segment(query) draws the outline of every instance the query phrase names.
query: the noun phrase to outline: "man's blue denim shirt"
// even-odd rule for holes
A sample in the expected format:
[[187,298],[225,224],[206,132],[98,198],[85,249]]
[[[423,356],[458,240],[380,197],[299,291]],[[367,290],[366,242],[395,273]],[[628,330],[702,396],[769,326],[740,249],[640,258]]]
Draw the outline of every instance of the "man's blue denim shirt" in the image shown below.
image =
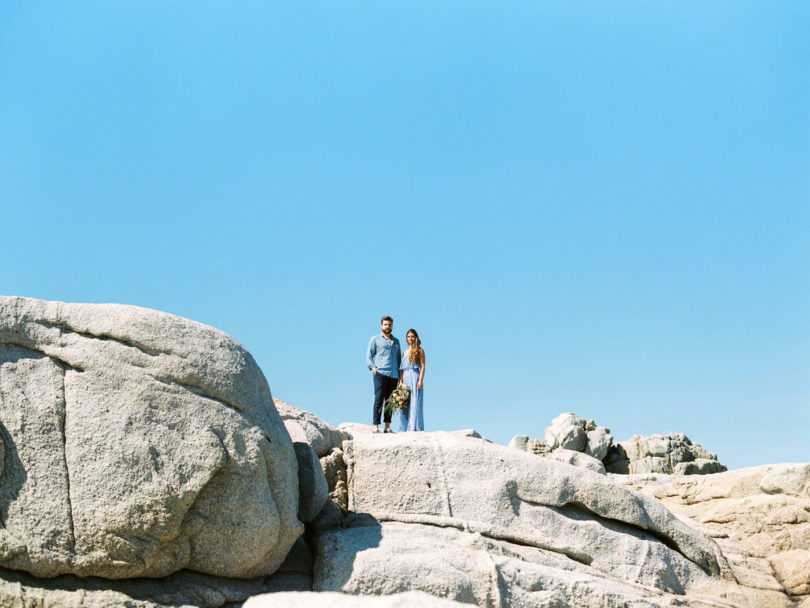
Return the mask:
[[391,335],[392,344],[381,333],[372,337],[369,343],[367,351],[367,364],[369,369],[376,367],[378,372],[389,377],[398,378],[401,361],[401,350],[399,340]]

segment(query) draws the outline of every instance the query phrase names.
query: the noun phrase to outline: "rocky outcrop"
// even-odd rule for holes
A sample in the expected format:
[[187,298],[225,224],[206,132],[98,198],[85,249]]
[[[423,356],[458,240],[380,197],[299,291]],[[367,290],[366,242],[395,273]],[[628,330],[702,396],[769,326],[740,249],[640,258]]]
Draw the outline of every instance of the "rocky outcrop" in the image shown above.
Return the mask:
[[299,534],[297,467],[292,443],[276,410],[266,380],[250,354],[233,339],[216,329],[161,312],[123,305],[73,304],[0,296],[0,434],[4,465],[0,482],[0,566],[45,577],[67,574],[113,578],[165,576],[183,569],[230,577],[250,577],[271,573],[281,564]]
[[[515,435],[509,443],[509,447],[599,471],[601,466],[593,464],[595,458],[607,472],[625,474],[660,472],[688,475],[716,473],[726,471],[726,467],[717,461],[717,456],[708,452],[681,433],[643,437],[637,434],[627,441],[615,442],[609,428],[596,425],[593,420],[585,420],[569,412],[558,415],[546,429],[544,439],[531,439],[525,435]],[[592,458],[573,457],[568,451],[581,453]]]
[[736,470],[709,476],[637,475],[615,475],[615,479],[655,498],[688,523],[714,537],[728,559],[736,579],[746,588],[751,605],[760,608],[789,606],[810,601],[810,489],[810,464],[779,464]]
[[550,426],[546,428],[544,439],[531,439],[525,435],[515,435],[509,443],[509,447],[524,451],[595,471],[605,473],[605,468],[602,462],[612,444],[613,439],[608,428],[596,425],[593,420],[585,420],[572,413],[562,413],[553,420]]
[[[0,605],[23,608],[179,607],[224,608],[296,605],[379,607],[475,605],[488,608],[651,608],[676,605],[691,608],[810,608],[810,465],[779,465],[707,476],[607,475],[601,462],[618,453],[608,429],[570,414],[557,417],[543,440],[517,436],[510,449],[490,443],[473,430],[375,435],[367,425],[349,424],[335,429],[311,414],[272,399],[267,383],[248,353],[231,338],[211,328],[154,311],[114,305],[73,305],[0,297]],[[669,435],[666,447],[653,447],[677,464],[711,460],[683,436]],[[692,446],[692,459],[671,456],[684,445]]]
[[657,473],[688,475],[724,472],[728,469],[718,461],[716,455],[708,452],[699,445],[694,443],[685,434],[672,432],[666,435],[654,435],[646,437],[635,435],[629,440],[618,442],[609,452],[604,462],[608,472],[630,474]]
[[[607,477],[475,439],[442,432],[360,437],[344,444],[348,475],[349,510],[356,513],[337,529],[322,531],[318,541],[314,577],[316,590],[387,594],[414,588],[480,606],[499,605],[494,598],[513,598],[503,605],[522,606],[554,598],[571,602],[582,579],[594,587],[594,603],[609,596],[640,599],[645,596],[634,587],[640,583],[657,590],[652,595],[682,593],[728,576],[728,568],[716,545],[706,537],[689,529],[654,501],[624,490]],[[555,593],[534,593],[539,587],[558,576]],[[379,483],[391,471],[396,471],[395,482]]]

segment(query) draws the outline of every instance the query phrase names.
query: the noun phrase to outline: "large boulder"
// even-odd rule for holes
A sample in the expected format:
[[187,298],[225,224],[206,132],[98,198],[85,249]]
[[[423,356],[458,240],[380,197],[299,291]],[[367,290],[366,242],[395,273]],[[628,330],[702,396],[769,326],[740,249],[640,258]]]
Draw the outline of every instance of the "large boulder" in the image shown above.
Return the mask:
[[249,577],[270,574],[280,565],[303,528],[296,516],[298,510],[297,463],[291,440],[274,406],[267,382],[250,354],[231,337],[211,327],[153,310],[114,304],[73,304],[0,296],[0,434],[4,467],[0,481],[0,566],[48,578],[66,573],[111,578],[164,576],[184,568],[226,577]]
[[546,428],[544,440],[551,450],[558,448],[567,449],[575,451],[584,451],[586,445],[587,439],[584,426],[586,422],[572,413],[562,413],[552,420],[551,425]]
[[564,449],[581,452],[599,460],[603,460],[612,444],[613,439],[607,427],[597,426],[593,420],[585,420],[569,412],[565,412],[553,419],[550,426],[546,428],[544,438],[549,450]]
[[[388,522],[456,529],[512,544],[539,549],[560,558],[570,569],[585,564],[593,575],[655,587],[664,592],[681,593],[710,579],[729,577],[729,570],[715,542],[686,526],[654,500],[627,489],[603,475],[475,439],[439,432],[382,436],[358,436],[343,444],[348,475],[349,510],[367,514],[383,524],[381,533],[384,540]],[[316,581],[330,580],[322,589],[337,590],[336,578],[327,573],[338,566],[322,541],[316,561]],[[368,593],[393,593],[396,588],[371,586]],[[343,591],[358,592],[352,588],[340,587]],[[477,594],[474,598],[460,601],[479,601]]]

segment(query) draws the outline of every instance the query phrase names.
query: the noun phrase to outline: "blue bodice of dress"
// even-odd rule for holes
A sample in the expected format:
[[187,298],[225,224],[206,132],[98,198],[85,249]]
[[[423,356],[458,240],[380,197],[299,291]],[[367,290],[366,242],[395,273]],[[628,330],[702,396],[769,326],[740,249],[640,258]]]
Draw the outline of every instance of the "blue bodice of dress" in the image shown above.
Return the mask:
[[415,371],[417,374],[420,370],[420,364],[410,364],[410,349],[407,349],[402,355],[400,370],[408,370]]

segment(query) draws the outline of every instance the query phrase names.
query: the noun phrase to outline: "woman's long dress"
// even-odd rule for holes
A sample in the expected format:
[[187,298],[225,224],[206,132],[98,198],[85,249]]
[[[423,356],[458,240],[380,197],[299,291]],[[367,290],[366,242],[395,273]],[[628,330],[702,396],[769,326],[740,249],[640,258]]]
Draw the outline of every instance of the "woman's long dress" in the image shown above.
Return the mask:
[[411,390],[410,402],[407,414],[401,411],[399,412],[400,418],[400,431],[424,431],[423,408],[423,390],[417,390],[417,385],[419,380],[420,368],[420,364],[410,365],[410,348],[403,353],[400,369],[403,373],[403,383]]

